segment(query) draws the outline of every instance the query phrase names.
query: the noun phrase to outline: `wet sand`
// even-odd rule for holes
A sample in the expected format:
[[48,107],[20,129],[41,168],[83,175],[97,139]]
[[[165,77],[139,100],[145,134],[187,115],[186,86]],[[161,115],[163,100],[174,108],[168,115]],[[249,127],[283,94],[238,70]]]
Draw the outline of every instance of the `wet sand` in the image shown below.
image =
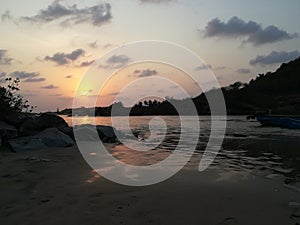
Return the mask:
[[0,224],[11,225],[29,225],[42,224],[46,225],[67,224],[79,225],[86,224],[92,225],[101,224],[156,224],[177,224],[234,225],[239,224],[248,225],[295,225],[300,223],[300,192],[286,187],[283,183],[255,175],[251,173],[240,173],[236,171],[223,171],[212,168],[200,174],[195,167],[196,163],[191,163],[176,175],[164,182],[146,187],[131,187],[115,184],[99,176],[85,162],[77,148],[73,147],[64,149],[51,149],[22,153],[0,153]]

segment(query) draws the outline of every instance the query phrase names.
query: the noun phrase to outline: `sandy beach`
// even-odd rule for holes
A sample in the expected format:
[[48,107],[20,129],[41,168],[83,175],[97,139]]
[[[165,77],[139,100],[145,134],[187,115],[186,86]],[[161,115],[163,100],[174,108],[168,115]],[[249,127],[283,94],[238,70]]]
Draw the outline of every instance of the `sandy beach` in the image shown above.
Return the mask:
[[236,171],[223,171],[213,168],[201,173],[197,172],[196,159],[189,164],[180,172],[166,181],[155,185],[144,187],[130,187],[116,184],[101,177],[92,170],[84,160],[76,147],[60,148],[20,153],[0,152],[0,200],[0,224],[11,225],[17,225],[22,224],[26,225],[43,224],[47,225],[62,224],[87,224],[91,225],[102,224],[178,224],[234,225],[239,224],[248,225],[295,225],[300,223],[300,196],[299,191],[288,188],[278,181],[256,176],[250,173],[240,173]]

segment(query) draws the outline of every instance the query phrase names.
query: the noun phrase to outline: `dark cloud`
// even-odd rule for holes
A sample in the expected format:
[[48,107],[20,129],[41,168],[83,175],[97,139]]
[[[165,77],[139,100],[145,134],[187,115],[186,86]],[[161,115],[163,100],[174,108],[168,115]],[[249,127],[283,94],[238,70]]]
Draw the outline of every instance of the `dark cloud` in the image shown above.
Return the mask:
[[89,61],[85,61],[81,63],[79,67],[86,67],[92,65],[95,61],[96,60],[93,60]]
[[45,89],[56,89],[59,87],[52,85],[45,85],[47,86],[43,86],[40,88]]
[[46,23],[51,22],[57,20],[61,20],[61,25],[66,26],[79,24],[86,23],[90,23],[96,26],[100,26],[110,21],[112,17],[111,12],[111,8],[110,4],[106,3],[84,8],[78,8],[77,5],[67,6],[62,5],[60,0],[56,0],[45,9],[40,10],[36,15],[32,16],[22,17],[21,20],[34,23]]
[[23,81],[25,82],[42,82],[46,80],[45,78],[27,78],[27,79]]
[[12,15],[11,15],[10,11],[6,10],[8,11],[6,11],[1,15],[1,19],[2,21],[11,20],[12,19]]
[[35,78],[39,76],[39,73],[35,72],[31,72],[19,71],[15,71],[13,72],[9,75],[15,78],[22,79]]
[[45,62],[46,61],[50,61],[54,62],[58,65],[66,65],[77,60],[77,59],[85,54],[85,51],[82,49],[78,49],[68,54],[59,52],[54,54],[53,56],[48,56],[44,57]]
[[251,73],[251,70],[246,68],[241,68],[235,71],[238,73],[243,74],[247,74]]
[[65,76],[66,79],[68,79],[72,78],[72,75],[69,75]]
[[124,55],[114,55],[112,56],[106,61],[107,65],[105,66],[101,66],[104,68],[113,68],[115,69],[120,68],[124,66],[130,62],[130,58],[128,56]]
[[222,22],[220,19],[216,18],[208,22],[208,23],[204,30],[204,37],[214,37],[237,38],[246,38],[243,42],[247,43],[251,43],[256,46],[268,43],[272,43],[295,38],[299,37],[298,33],[291,34],[285,31],[280,29],[273,25],[264,28],[259,24],[253,21],[246,22],[238,17],[233,17],[227,22]]
[[17,78],[24,81],[25,82],[42,82],[46,80],[45,78],[39,77],[40,75],[39,73],[35,72],[16,71],[13,72],[8,75],[11,77]]
[[288,62],[300,56],[300,52],[298,51],[287,52],[285,51],[278,52],[276,51],[272,51],[270,54],[266,55],[259,55],[255,58],[251,60],[250,59],[250,64],[254,66],[257,65],[267,65],[278,64]]
[[[155,70],[145,69],[147,70],[143,70],[139,72],[137,76],[140,77],[146,77],[153,76],[158,74],[159,73]],[[134,72],[136,72],[135,70]]]
[[300,36],[297,33],[291,34],[272,25],[273,26],[269,26],[264,29],[260,29],[260,30],[252,34],[251,34],[246,42],[248,42],[252,43],[256,46],[257,46],[268,43],[271,43],[297,38]]
[[212,69],[212,66],[210,65],[205,64],[200,66],[199,66],[194,69],[195,71],[199,71],[203,70]]
[[7,50],[3,49],[0,49],[0,65],[11,65],[11,62],[14,60],[11,58],[7,57]]

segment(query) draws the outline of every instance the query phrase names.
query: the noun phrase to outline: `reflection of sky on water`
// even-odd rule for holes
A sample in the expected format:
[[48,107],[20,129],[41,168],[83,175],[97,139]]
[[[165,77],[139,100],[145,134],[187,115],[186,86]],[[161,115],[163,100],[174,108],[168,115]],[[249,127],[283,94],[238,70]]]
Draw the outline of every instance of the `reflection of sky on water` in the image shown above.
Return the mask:
[[[300,173],[300,154],[299,150],[300,142],[300,131],[277,128],[267,128],[261,127],[256,121],[248,121],[243,117],[228,117],[227,129],[226,136],[222,148],[210,169],[217,169],[219,172],[219,180],[230,179],[237,177],[241,178],[250,175],[258,175],[270,179],[282,180],[287,186],[291,186],[298,190]],[[180,135],[180,126],[178,117],[162,117],[165,121],[168,127],[167,134],[161,144],[153,150],[149,151],[132,151],[120,145],[110,149],[112,155],[123,162],[133,165],[149,165],[154,164],[168,157],[172,151],[177,146]],[[200,139],[194,156],[187,167],[192,167],[197,165],[206,146],[206,143],[210,134],[210,128],[209,117],[201,116],[200,119],[201,130]],[[142,139],[149,137],[149,128],[148,123],[152,117],[130,117],[130,125],[133,133]],[[93,123],[94,118],[90,117],[77,117],[74,122],[78,124]],[[110,118],[96,117],[95,124],[107,125],[111,124]],[[180,149],[184,150],[189,143],[188,140],[181,143]],[[157,138],[161,139],[160,135],[164,135],[164,132],[156,132]],[[69,123],[72,118],[65,118]],[[191,137],[195,135],[191,129]],[[181,163],[174,160],[173,164]],[[121,116],[118,120],[125,120]],[[121,131],[126,133],[126,130]]]

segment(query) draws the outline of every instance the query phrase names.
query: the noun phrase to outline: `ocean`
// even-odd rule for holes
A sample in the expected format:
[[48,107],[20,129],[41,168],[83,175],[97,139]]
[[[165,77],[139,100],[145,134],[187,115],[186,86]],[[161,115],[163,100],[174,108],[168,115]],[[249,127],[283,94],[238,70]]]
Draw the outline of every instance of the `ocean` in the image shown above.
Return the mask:
[[[300,130],[292,130],[273,127],[262,127],[256,120],[248,121],[245,116],[228,116],[226,120],[226,132],[219,153],[209,168],[228,174],[254,175],[276,180],[293,189],[300,191],[300,152],[299,148],[300,144]],[[179,141],[182,130],[180,118],[176,116],[163,116],[159,118],[150,116],[142,116],[140,117],[129,117],[129,124],[132,132],[142,144],[149,138],[158,142],[153,148],[151,154],[137,154],[135,158],[132,153],[126,155],[126,148],[122,148],[122,144],[114,147],[116,151],[113,153],[116,158],[136,164],[147,161],[147,156],[152,163],[157,162],[172,153],[177,147],[183,151],[190,147],[191,140],[197,140],[193,157],[190,161],[191,164],[198,164],[201,157],[206,148],[207,143],[211,133],[211,122],[209,116],[199,116],[198,121],[193,121],[194,118],[185,117],[190,125],[186,140]],[[112,125],[111,117],[63,117],[70,126],[75,125],[89,124],[102,125]],[[127,117],[114,117],[114,124],[118,124],[118,131],[126,135],[130,132],[126,125]],[[195,122],[200,122],[200,132],[192,127]],[[151,133],[150,129],[156,131]],[[149,129],[150,120],[152,122]]]

